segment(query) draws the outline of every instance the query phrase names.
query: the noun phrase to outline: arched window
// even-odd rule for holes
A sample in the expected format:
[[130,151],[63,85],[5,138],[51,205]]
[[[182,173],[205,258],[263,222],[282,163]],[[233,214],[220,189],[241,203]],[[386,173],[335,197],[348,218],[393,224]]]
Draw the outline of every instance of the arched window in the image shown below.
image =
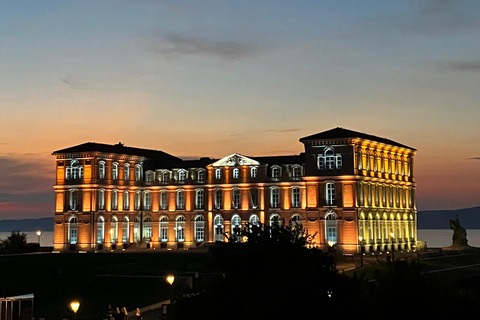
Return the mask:
[[118,220],[116,216],[112,216],[111,220],[110,233],[111,242],[115,244],[118,240]]
[[223,219],[220,215],[216,215],[214,219],[214,241],[224,241],[224,228]]
[[176,219],[176,241],[179,242],[184,242],[185,240],[185,217],[181,216],[178,216]]
[[151,203],[152,205],[151,198],[151,192],[149,191],[145,191],[144,196],[144,206],[145,210],[150,210],[151,208]]
[[270,190],[270,206],[273,208],[278,208],[279,206],[279,188],[277,187],[271,187]]
[[280,216],[276,213],[274,213],[270,215],[269,222],[270,227],[275,226],[280,226],[281,224]]
[[124,191],[123,204],[123,210],[128,211],[129,209],[129,191]]
[[135,165],[135,181],[141,181],[142,177],[142,169],[140,164],[136,164],[138,165]]
[[240,205],[240,190],[238,189],[233,189],[232,205],[234,209],[238,209]]
[[203,169],[199,169],[197,172],[197,181],[201,183],[205,181],[205,170]]
[[170,180],[170,172],[168,171],[163,171],[162,176],[162,181],[165,182],[169,182]]
[[[231,231],[232,235],[239,236],[240,236],[241,232],[241,219],[239,215],[235,215],[232,217],[231,226]],[[239,240],[241,239],[236,239]]]
[[134,242],[138,243],[139,241],[140,243],[140,221],[139,217],[136,217],[134,221]]
[[70,210],[74,211],[78,209],[77,204],[78,206],[77,200],[78,202],[78,190],[76,189],[70,189],[69,192],[69,204]]
[[325,231],[326,239],[325,239],[327,243],[333,243],[333,244],[337,243],[337,217],[335,213],[336,212],[330,211],[326,214],[325,219]]
[[118,189],[117,191],[116,189],[112,191],[112,195],[111,204],[112,210],[118,210]]
[[258,168],[256,167],[251,167],[251,176],[252,178],[256,178],[258,174]]
[[301,178],[302,174],[301,171],[301,167],[299,166],[294,166],[292,170],[292,176],[294,179],[298,179]]
[[204,204],[204,193],[203,189],[197,189],[195,192],[195,208],[198,209],[202,209]]
[[255,214],[252,214],[250,217],[249,221],[252,226],[259,226],[260,222],[260,221],[259,217]]
[[124,165],[124,180],[129,180],[130,178],[130,164],[126,163]]
[[215,189],[215,208],[217,209],[221,209],[222,207],[222,191],[221,189],[217,189],[216,191]]
[[203,216],[200,215],[195,218],[195,241],[198,242],[203,242],[205,239],[205,220]]
[[[340,153],[335,154],[335,153],[333,149],[329,147],[330,148],[325,148],[324,153],[317,156],[317,165],[319,170],[328,170],[341,169],[342,165],[342,157]],[[368,154],[367,157],[367,171],[368,169],[369,163]]]
[[100,216],[97,221],[97,242],[98,244],[102,244],[104,243],[105,225],[105,221],[103,217],[104,216]]
[[239,177],[239,172],[240,172],[238,168],[234,168],[232,172],[233,176],[234,179],[238,179]]
[[167,201],[168,197],[168,194],[166,190],[162,190],[160,193],[160,207],[162,210],[166,210],[168,205]]
[[295,214],[291,217],[290,222],[290,227],[295,228],[301,228],[302,226],[302,219],[300,215],[299,214]]
[[218,168],[216,169],[215,170],[215,178],[217,179],[221,179],[222,177],[222,169]]
[[112,179],[117,180],[118,178],[118,163],[114,162],[112,165]]
[[181,170],[178,171],[178,181],[180,182],[184,182],[186,179],[186,170],[181,169]]
[[67,232],[68,237],[67,242],[70,244],[76,244],[78,240],[78,227],[77,223],[78,221],[76,216],[75,215],[71,215],[68,221],[68,234]]
[[160,241],[163,242],[167,242],[168,240],[168,219],[166,216],[162,216],[160,219]]
[[150,241],[152,237],[152,220],[150,217],[146,217],[143,221],[143,238],[148,241]]
[[145,181],[148,182],[153,182],[154,180],[154,172],[150,171],[147,171],[145,177]]
[[276,180],[277,179],[279,179],[281,174],[280,169],[281,168],[277,166],[273,166],[271,169],[271,177]]
[[105,189],[99,189],[98,192],[98,209],[100,210],[104,210],[105,208]]
[[185,208],[185,199],[184,190],[178,190],[177,193],[177,210],[184,210]]
[[129,241],[129,234],[130,236],[129,227],[129,218],[125,216],[123,220],[122,231],[122,241],[125,243]]
[[293,187],[291,193],[292,191],[291,204],[292,208],[299,208],[300,206],[300,188],[298,187]]
[[105,161],[100,161],[99,164],[99,179],[105,179]]
[[77,161],[76,159],[71,161],[69,166],[66,169],[65,175],[65,179],[79,179],[83,178],[83,166],[79,165],[78,159]]

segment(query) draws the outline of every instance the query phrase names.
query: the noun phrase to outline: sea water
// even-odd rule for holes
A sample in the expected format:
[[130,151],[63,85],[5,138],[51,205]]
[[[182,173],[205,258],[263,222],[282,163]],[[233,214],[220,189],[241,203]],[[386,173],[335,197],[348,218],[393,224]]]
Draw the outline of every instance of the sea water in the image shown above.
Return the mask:
[[[427,247],[446,247],[451,245],[452,243],[453,230],[447,229],[418,229],[418,240],[427,242]],[[467,236],[468,244],[475,247],[480,247],[480,229],[472,229],[467,231]],[[40,246],[53,246],[53,231],[46,231],[41,233],[40,240]],[[35,230],[30,232],[24,232],[27,236],[27,242],[32,243],[38,243],[38,237]],[[0,232],[0,240],[6,240],[11,233],[9,232]]]

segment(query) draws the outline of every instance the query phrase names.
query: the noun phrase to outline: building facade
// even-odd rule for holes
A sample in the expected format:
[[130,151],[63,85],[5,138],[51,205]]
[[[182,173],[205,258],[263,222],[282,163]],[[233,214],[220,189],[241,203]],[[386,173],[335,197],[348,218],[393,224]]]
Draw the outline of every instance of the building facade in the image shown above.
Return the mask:
[[414,162],[415,149],[384,138],[340,128],[336,128],[299,139],[305,145],[305,152],[299,155],[263,157],[248,157],[235,153],[220,159],[201,158],[197,160],[184,160],[160,151],[127,147],[121,144],[114,145],[87,143],[53,152],[56,162],[54,250],[66,251],[132,250],[142,248],[161,250],[192,249],[207,243],[227,240],[226,234],[238,232],[246,222],[266,224],[301,224],[312,234],[316,233],[314,245],[326,250],[330,245],[344,253],[355,253],[362,249],[368,252],[394,250],[415,250],[417,237],[415,195]]

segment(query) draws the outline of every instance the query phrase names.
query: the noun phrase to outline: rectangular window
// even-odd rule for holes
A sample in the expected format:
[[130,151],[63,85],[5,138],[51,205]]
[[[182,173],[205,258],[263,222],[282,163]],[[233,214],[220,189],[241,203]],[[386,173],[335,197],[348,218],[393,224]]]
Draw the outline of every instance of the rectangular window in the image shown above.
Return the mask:
[[177,209],[179,209],[183,210],[185,207],[184,191],[178,191],[177,194]]
[[250,204],[252,209],[254,209],[258,208],[258,189],[254,188],[253,187],[250,191]]
[[102,188],[102,190],[99,190],[98,195],[98,209],[100,210],[104,210],[105,208],[105,192]]
[[271,189],[271,207],[274,208],[278,208],[279,204],[279,190],[278,188],[275,188]]
[[162,191],[160,195],[160,205],[162,210],[166,210],[167,208],[167,201],[168,195],[167,191]]
[[124,194],[123,205],[123,210],[128,211],[129,209],[129,193],[127,190]]
[[217,209],[221,209],[222,207],[222,190],[216,190],[215,193],[215,208]]
[[144,203],[145,209],[146,210],[150,210],[151,208],[151,194],[150,192],[146,192],[145,195]]
[[240,204],[240,190],[236,189],[234,189],[233,192],[233,207],[234,209],[238,209]]
[[293,188],[292,191],[292,207],[295,208],[299,208],[300,206],[300,189],[298,188]]
[[196,196],[195,205],[196,209],[202,209],[204,204],[203,194],[203,190],[197,190],[196,192]]
[[327,205],[333,205],[335,200],[334,183],[327,183],[326,188],[326,201]]

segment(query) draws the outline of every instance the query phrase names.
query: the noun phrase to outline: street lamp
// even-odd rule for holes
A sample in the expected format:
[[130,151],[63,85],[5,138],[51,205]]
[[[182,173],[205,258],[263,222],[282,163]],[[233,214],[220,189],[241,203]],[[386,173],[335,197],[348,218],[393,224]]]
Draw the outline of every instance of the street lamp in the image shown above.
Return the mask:
[[80,304],[78,301],[73,301],[70,303],[70,307],[72,311],[73,311],[75,315],[75,320],[76,318],[76,314],[79,308]]
[[390,233],[392,246],[392,263],[395,259],[394,254],[395,250],[394,243],[394,233],[392,233],[394,232]]
[[36,233],[38,237],[38,243],[40,246],[40,237],[42,234],[41,230],[38,230]]
[[175,279],[174,275],[168,275],[166,278],[166,282],[170,284],[168,285],[173,285],[173,283],[175,280]]
[[363,268],[363,237],[361,236],[359,236],[360,248],[360,256],[361,264],[361,268]]

